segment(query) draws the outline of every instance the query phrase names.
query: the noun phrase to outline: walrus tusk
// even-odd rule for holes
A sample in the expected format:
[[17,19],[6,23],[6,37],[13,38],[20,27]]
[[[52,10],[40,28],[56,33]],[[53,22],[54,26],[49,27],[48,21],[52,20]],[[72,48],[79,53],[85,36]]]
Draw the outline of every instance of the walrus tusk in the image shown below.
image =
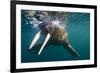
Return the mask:
[[43,49],[47,43],[50,38],[50,33],[48,33],[43,44],[40,49],[38,53],[38,55],[40,55]]
[[30,49],[33,47],[39,38],[41,33],[41,31],[39,31],[35,36],[35,38],[33,39],[29,48]]

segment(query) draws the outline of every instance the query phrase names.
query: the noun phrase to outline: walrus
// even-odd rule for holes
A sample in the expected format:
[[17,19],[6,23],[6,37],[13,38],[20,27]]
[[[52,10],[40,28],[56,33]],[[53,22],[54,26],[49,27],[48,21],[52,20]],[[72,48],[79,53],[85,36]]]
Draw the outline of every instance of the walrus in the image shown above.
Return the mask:
[[[39,30],[33,39],[29,47],[30,50],[38,45],[39,46],[41,46],[40,51],[39,49],[38,55],[40,55],[42,51],[46,46],[53,45],[63,45],[63,46],[70,54],[71,55],[77,57],[79,57],[80,56],[71,45],[71,43],[69,41],[68,33],[65,29],[66,25],[66,19],[67,15],[66,17],[66,12],[62,12],[50,11],[33,11],[35,12],[30,11],[28,12],[27,10],[28,17],[30,13],[31,15],[33,20],[31,21],[33,21],[33,25],[37,24],[36,25],[40,30],[40,32]],[[40,36],[42,33],[45,37],[44,41],[40,44],[36,44],[36,43],[40,37]],[[38,22],[38,24],[35,23]]]

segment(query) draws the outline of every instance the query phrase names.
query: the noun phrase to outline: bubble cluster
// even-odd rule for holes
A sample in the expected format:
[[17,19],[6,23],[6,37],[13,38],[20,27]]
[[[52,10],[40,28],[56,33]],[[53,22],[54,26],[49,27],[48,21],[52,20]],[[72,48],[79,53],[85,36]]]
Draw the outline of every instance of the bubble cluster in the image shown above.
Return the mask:
[[31,10],[23,10],[23,13],[26,19],[26,24],[30,24],[34,27],[32,28],[38,28],[42,30],[42,28],[43,30],[45,26],[46,28],[49,24],[53,24],[51,26],[59,28],[63,28],[63,30],[66,26],[66,19],[67,15],[66,17],[67,13],[63,12],[49,11],[45,11]]

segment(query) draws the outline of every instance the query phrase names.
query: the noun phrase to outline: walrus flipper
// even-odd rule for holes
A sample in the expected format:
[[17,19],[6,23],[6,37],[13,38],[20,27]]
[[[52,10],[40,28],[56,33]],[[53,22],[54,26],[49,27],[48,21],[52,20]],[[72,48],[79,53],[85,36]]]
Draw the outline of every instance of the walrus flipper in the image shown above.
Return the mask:
[[69,43],[65,42],[67,43],[64,43],[64,47],[71,55],[76,57],[80,57],[80,55],[76,52],[74,48],[72,48],[72,47]]

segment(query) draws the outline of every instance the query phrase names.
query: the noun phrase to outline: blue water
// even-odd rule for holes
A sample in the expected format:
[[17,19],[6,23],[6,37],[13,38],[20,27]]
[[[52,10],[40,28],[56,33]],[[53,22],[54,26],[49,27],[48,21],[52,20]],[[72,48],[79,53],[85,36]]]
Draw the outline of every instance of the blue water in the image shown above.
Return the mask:
[[[69,35],[69,39],[71,43],[71,44],[75,50],[79,53],[80,57],[74,57],[70,55],[62,45],[54,46],[52,45],[47,48],[44,48],[41,54],[39,55],[37,55],[39,48],[38,49],[30,50],[32,51],[28,50],[29,46],[30,45],[32,40],[35,35],[39,30],[38,29],[34,29],[33,30],[32,25],[29,25],[25,24],[25,19],[23,15],[21,17],[21,22],[22,20],[21,25],[21,61],[22,63],[31,62],[38,62],[53,61],[67,61],[71,60],[69,61],[74,60],[85,60],[90,59],[90,14],[88,13],[78,13],[72,12],[74,13],[69,12],[67,18],[68,16],[67,21],[66,26],[67,24],[66,30],[68,31]],[[39,41],[40,41],[43,39],[41,38]]]

